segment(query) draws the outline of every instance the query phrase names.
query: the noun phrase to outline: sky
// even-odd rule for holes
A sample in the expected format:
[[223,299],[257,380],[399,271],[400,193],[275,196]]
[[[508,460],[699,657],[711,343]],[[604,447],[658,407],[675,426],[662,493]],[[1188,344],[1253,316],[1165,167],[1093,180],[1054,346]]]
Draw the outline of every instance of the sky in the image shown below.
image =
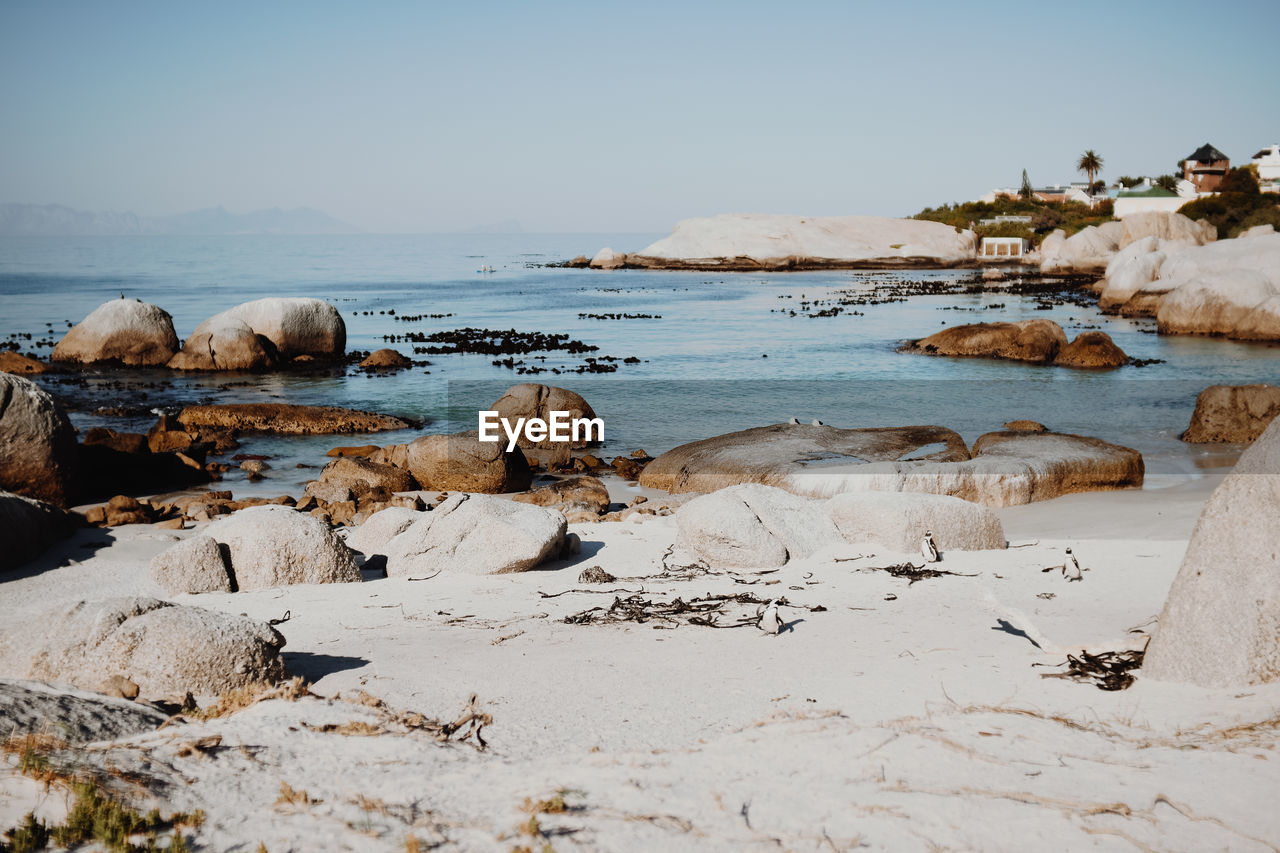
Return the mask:
[[1208,140],[1239,163],[1280,138],[1280,89],[1274,74],[1280,5],[1277,0],[1201,2],[788,2],[420,2],[120,3],[0,0],[0,202],[51,203],[156,216],[221,205],[236,212],[272,207],[314,207],[371,232],[449,232],[513,220],[528,232],[667,232],[678,219],[727,212],[907,216],[926,206],[972,199],[997,186],[1017,186],[1024,167],[1037,186],[1082,179],[1073,166],[1089,148],[1104,158],[1103,178],[1172,172],[1177,161]]

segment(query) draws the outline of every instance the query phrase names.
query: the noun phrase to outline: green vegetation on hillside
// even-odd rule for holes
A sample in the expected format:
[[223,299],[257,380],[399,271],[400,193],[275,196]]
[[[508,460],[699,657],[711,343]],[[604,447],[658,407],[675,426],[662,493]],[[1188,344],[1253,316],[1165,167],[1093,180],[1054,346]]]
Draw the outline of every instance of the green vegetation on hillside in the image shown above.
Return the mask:
[[1178,212],[1194,220],[1206,219],[1217,228],[1219,239],[1232,238],[1255,225],[1270,224],[1280,231],[1280,196],[1260,193],[1255,167],[1251,165],[1229,170],[1219,187],[1218,194],[1194,200],[1182,206]]
[[[998,197],[992,202],[972,202],[945,204],[935,208],[926,208],[912,218],[941,222],[963,229],[973,227],[978,237],[1016,236],[1028,237],[1037,243],[1054,229],[1062,228],[1069,236],[1090,225],[1099,225],[1112,219],[1113,206],[1110,200],[1101,201],[1091,208],[1081,202],[1046,202],[1031,198]],[[987,226],[977,225],[981,220],[1010,215],[1032,217],[1029,223],[995,223]]]

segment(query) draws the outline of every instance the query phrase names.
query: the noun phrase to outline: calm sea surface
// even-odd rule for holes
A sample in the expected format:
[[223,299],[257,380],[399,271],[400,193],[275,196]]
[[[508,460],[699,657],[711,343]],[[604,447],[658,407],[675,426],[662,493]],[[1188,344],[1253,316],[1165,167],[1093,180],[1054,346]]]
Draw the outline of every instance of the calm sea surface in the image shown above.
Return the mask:
[[[660,235],[296,236],[0,238],[0,341],[28,332],[19,349],[47,358],[51,341],[108,298],[139,298],[170,311],[180,338],[213,313],[262,296],[313,296],[332,302],[348,324],[348,349],[392,348],[432,364],[380,377],[349,368],[305,376],[286,373],[184,377],[161,370],[88,373],[83,384],[42,378],[40,383],[69,402],[76,425],[139,429],[155,420],[150,411],[198,402],[281,401],[365,408],[429,422],[424,432],[475,428],[475,414],[517,381],[542,381],[582,392],[606,422],[606,456],[642,447],[655,454],[682,442],[795,417],[843,427],[938,424],[956,429],[969,441],[1013,418],[1037,419],[1056,430],[1094,435],[1138,448],[1146,455],[1151,486],[1167,484],[1230,458],[1230,451],[1184,445],[1176,437],[1187,425],[1198,390],[1213,383],[1280,382],[1280,348],[1198,338],[1156,336],[1153,321],[1102,316],[1095,308],[997,292],[910,296],[904,301],[852,306],[835,316],[808,316],[799,303],[909,280],[947,282],[971,276],[968,271],[826,272],[759,275],[557,269],[540,266],[609,246],[626,251],[643,247]],[[973,359],[943,359],[897,353],[900,342],[968,321],[1055,319],[1072,338],[1079,330],[1101,328],[1133,358],[1166,360],[1148,367],[1092,372]],[[562,334],[599,348],[592,356],[639,359],[605,376],[568,373],[584,363],[583,356],[550,351],[513,357],[549,372],[525,376],[485,355],[413,355],[414,344],[385,337],[466,327]],[[328,437],[248,439],[243,450],[273,455],[272,478],[253,485],[227,475],[237,494],[287,492],[316,472],[294,468],[297,462],[321,464],[324,449],[363,440]],[[653,319],[593,319],[588,314],[648,314]],[[96,413],[107,406],[134,407],[133,417]],[[401,442],[410,437],[392,432],[371,440],[378,443]],[[452,314],[405,323],[400,316]]]

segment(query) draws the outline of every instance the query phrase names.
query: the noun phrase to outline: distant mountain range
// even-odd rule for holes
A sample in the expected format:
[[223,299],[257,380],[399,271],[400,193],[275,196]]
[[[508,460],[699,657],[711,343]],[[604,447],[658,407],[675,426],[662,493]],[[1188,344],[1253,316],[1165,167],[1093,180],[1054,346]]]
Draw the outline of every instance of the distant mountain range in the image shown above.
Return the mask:
[[241,214],[231,213],[222,206],[161,217],[142,217],[130,212],[87,212],[59,205],[0,203],[0,236],[152,235],[302,234],[335,234],[358,233],[361,229],[336,219],[321,211],[305,208],[286,210],[274,208]]

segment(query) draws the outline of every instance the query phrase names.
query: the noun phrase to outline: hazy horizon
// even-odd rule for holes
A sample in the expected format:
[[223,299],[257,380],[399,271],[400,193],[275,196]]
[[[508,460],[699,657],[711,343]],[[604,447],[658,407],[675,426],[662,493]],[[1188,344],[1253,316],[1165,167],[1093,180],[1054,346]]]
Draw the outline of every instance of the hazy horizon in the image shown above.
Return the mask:
[[1166,173],[1197,146],[1210,141],[1239,164],[1280,136],[1270,65],[1280,6],[1265,2],[1189,3],[1076,4],[1066,13],[1011,3],[886,5],[857,3],[649,5],[617,9],[573,2],[544,6],[498,3],[480,9],[394,3],[363,7],[324,3],[196,6],[19,3],[0,4],[0,110],[9,120],[0,141],[0,200],[156,218],[220,207],[236,213],[309,207],[370,233],[463,233],[517,221],[524,233],[665,233],[680,219],[726,212],[909,215],[926,206],[975,198],[995,186],[1016,186],[1024,167],[1037,185],[1076,181],[1075,162],[1087,147],[1105,158],[1103,177]]

